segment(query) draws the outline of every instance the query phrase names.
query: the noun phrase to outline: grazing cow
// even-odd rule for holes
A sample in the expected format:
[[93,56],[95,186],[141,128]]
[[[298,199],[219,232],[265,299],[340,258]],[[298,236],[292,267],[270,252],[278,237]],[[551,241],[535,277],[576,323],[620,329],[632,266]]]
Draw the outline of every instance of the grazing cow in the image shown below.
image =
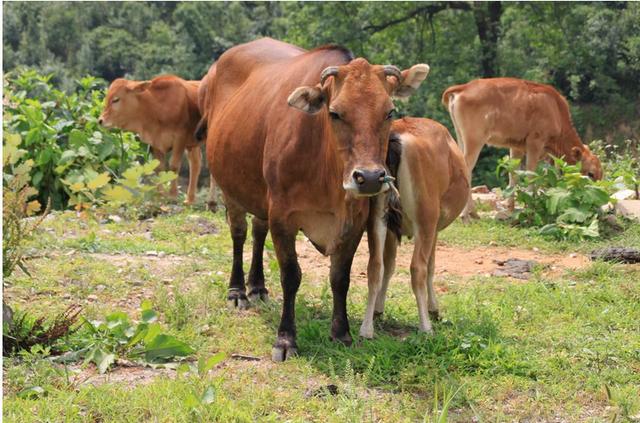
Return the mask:
[[[442,102],[450,113],[455,129],[458,142],[464,154],[470,176],[484,144],[510,148],[511,157],[522,159],[526,154],[526,169],[533,171],[540,160],[548,154],[562,156],[569,163],[581,162],[583,174],[597,180],[602,179],[602,168],[599,160],[581,140],[573,126],[567,101],[552,86],[511,78],[477,79],[466,84],[449,87],[443,94]],[[469,195],[469,205],[463,213],[463,218],[467,219],[470,213],[475,214],[472,200]],[[516,182],[510,174],[510,186]]]
[[415,237],[413,254],[410,268],[412,288],[417,301],[421,331],[432,333],[432,328],[428,313],[438,317],[438,307],[433,285],[437,234],[455,220],[466,205],[470,189],[464,157],[446,128],[435,121],[418,118],[405,118],[392,122],[390,142],[387,164],[398,185],[400,209],[397,205],[397,197],[392,193],[380,195],[373,199],[367,231],[370,254],[368,269],[368,301],[364,319],[359,334],[366,338],[372,338],[374,333],[373,319],[375,314],[382,314],[388,285],[395,268],[396,251],[401,235]]
[[[120,78],[113,81],[110,86],[105,101],[105,108],[99,119],[99,123],[108,128],[116,127],[137,133],[143,142],[150,145],[154,157],[160,161],[159,171],[165,169],[165,157],[168,152],[172,152],[169,170],[178,173],[183,154],[186,148],[189,165],[189,184],[185,204],[194,204],[198,178],[201,169],[202,155],[200,146],[194,136],[194,130],[200,119],[200,112],[198,106],[198,93],[199,81],[187,81],[172,75],[158,76],[150,81],[133,81]],[[177,181],[173,180],[169,195],[174,198],[177,196]]]
[[[416,65],[402,72],[393,66],[372,65],[362,58],[354,59],[343,47],[327,46],[306,52],[294,46],[269,39],[262,39],[228,49],[219,59],[207,137],[207,160],[224,197],[234,246],[234,253],[229,296],[240,299],[245,290],[242,269],[242,251],[246,233],[245,213],[250,213],[269,224],[260,230],[270,230],[279,265],[283,295],[283,311],[272,354],[273,361],[282,361],[297,353],[295,319],[295,298],[301,279],[295,246],[296,234],[301,229],[320,252],[331,257],[330,281],[333,294],[333,310],[331,338],[349,345],[352,341],[347,317],[346,300],[353,257],[366,225],[369,211],[369,198],[388,188],[385,162],[393,105],[391,96],[409,96],[428,74],[428,65]],[[252,269],[262,260],[261,253],[253,257]]]

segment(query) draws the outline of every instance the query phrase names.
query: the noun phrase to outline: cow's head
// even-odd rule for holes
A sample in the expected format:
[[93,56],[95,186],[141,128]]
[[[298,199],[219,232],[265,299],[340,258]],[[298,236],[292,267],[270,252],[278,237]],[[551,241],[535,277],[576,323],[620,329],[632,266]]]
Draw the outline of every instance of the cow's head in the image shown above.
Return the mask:
[[389,180],[385,166],[389,133],[394,110],[392,97],[405,98],[411,95],[426,77],[430,68],[424,64],[419,64],[401,72],[396,66],[371,65],[364,59],[358,58],[345,65],[325,68],[321,75],[321,82],[316,86],[302,86],[293,91],[287,100],[290,106],[309,114],[323,113],[332,133],[336,148],[343,163],[343,188],[347,191],[359,196],[368,196],[375,195],[387,189]]
[[136,116],[140,113],[139,108],[139,95],[149,88],[151,83],[148,81],[131,81],[120,78],[113,81],[109,87],[105,101],[105,107],[98,120],[99,124],[109,128],[115,127],[125,129],[133,130],[132,126],[135,122]]
[[598,157],[592,153],[589,147],[585,145],[578,147],[572,147],[572,155],[574,160],[581,163],[581,170],[582,174],[587,176],[594,180],[601,180],[603,176],[603,172],[601,163]]

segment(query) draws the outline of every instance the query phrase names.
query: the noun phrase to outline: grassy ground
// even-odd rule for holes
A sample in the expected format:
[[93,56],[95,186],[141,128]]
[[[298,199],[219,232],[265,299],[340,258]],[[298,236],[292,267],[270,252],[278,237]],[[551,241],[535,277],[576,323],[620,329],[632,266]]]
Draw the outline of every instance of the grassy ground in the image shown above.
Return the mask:
[[[375,340],[356,339],[349,348],[328,341],[332,297],[327,280],[305,270],[297,304],[300,357],[279,365],[269,360],[282,302],[278,270],[272,245],[267,241],[265,258],[271,301],[244,311],[227,309],[225,298],[232,246],[223,214],[191,209],[141,222],[101,223],[80,220],[72,213],[58,214],[48,219],[30,245],[32,278],[18,272],[5,283],[5,298],[19,308],[50,316],[72,304],[82,304],[87,318],[97,318],[116,310],[125,310],[138,319],[140,301],[150,298],[168,331],[195,347],[200,358],[223,350],[229,357],[206,376],[149,371],[139,379],[116,378],[117,371],[94,386],[85,376],[93,370],[77,366],[66,368],[55,365],[37,353],[4,360],[3,418],[7,421],[336,421],[433,421],[449,399],[449,421],[639,421],[640,411],[640,267],[597,262],[576,270],[566,269],[552,274],[539,270],[528,282],[480,275],[465,277],[451,275],[438,282],[443,320],[435,326],[436,335],[429,337],[417,332],[417,311],[405,268],[398,269],[397,283],[391,283],[386,315],[377,323]],[[624,233],[606,241],[575,244],[548,241],[531,232],[486,220],[467,226],[457,223],[441,235],[441,243],[461,250],[488,245],[538,249],[545,254],[585,253],[601,245],[640,245],[640,225],[633,225]],[[366,287],[361,274],[350,290],[349,307],[353,335],[357,334],[365,306]],[[188,399],[212,384],[216,390],[211,404],[192,405]],[[36,399],[20,398],[18,393],[28,386],[41,386],[46,393]],[[237,353],[261,358],[257,362],[232,359]],[[400,249],[410,253],[412,244],[406,241]],[[337,386],[335,396],[322,387]],[[317,254],[318,263],[329,264]]]

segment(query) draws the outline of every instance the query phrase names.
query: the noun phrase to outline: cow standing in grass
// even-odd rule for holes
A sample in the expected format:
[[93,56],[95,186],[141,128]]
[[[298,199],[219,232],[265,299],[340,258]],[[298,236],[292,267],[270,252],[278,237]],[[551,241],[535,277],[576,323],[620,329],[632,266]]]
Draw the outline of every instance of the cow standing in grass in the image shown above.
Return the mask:
[[[602,168],[599,160],[581,140],[573,126],[567,101],[551,86],[513,78],[492,78],[475,80],[465,84],[450,87],[443,93],[442,102],[449,112],[455,128],[457,140],[464,153],[470,179],[481,150],[485,144],[501,147],[509,148],[511,157],[521,159],[526,155],[526,170],[533,171],[537,166],[538,162],[549,154],[563,158],[570,164],[581,163],[583,174],[597,180],[602,179]],[[477,217],[470,194],[469,202],[462,216],[466,220],[472,215]],[[509,175],[510,185],[515,185],[514,175]]]
[[465,207],[470,189],[470,184],[463,155],[446,128],[433,120],[416,118],[405,118],[392,122],[387,165],[395,179],[399,192],[399,203],[393,192],[380,195],[373,200],[367,231],[370,257],[368,267],[368,304],[359,334],[367,339],[374,336],[373,315],[383,313],[387,287],[395,268],[396,251],[402,235],[414,237],[414,248],[410,267],[412,288],[417,302],[421,331],[432,333],[432,327],[429,314],[438,317],[438,306],[433,286],[437,233],[453,222]]
[[[160,161],[159,171],[166,169],[166,154],[172,153],[169,168],[172,172],[178,173],[184,152],[186,149],[189,163],[189,182],[185,204],[194,204],[202,158],[200,145],[193,135],[200,118],[200,111],[198,107],[198,91],[199,81],[187,81],[172,75],[158,76],[150,81],[133,81],[120,78],[113,81],[110,86],[105,101],[105,108],[99,119],[99,123],[108,128],[119,128],[137,133],[143,142],[150,145],[153,156]],[[169,193],[172,198],[177,197],[177,180],[173,180]]]
[[[354,59],[344,47],[328,46],[305,52],[296,47],[268,39],[262,39],[231,48],[218,59],[216,79],[211,106],[213,111],[208,122],[207,159],[224,197],[234,245],[233,266],[230,283],[230,298],[243,296],[245,289],[242,271],[242,250],[246,235],[246,212],[268,222],[280,268],[283,293],[283,311],[271,358],[279,362],[296,354],[295,298],[302,277],[295,248],[296,233],[301,229],[320,252],[331,257],[330,281],[333,294],[333,310],[331,338],[347,344],[351,342],[346,306],[352,260],[366,225],[369,212],[369,196],[377,195],[387,188],[386,157],[393,105],[392,96],[408,96],[418,87],[429,71],[427,65],[417,65],[403,72],[392,66],[371,65],[364,58]],[[254,255],[254,263],[263,259]]]

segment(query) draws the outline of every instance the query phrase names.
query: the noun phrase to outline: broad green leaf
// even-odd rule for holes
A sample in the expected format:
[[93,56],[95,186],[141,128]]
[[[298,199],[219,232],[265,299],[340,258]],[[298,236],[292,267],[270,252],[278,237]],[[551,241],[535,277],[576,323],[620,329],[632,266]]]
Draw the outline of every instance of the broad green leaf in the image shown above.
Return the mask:
[[570,207],[561,215],[557,219],[558,222],[576,222],[580,223],[584,222],[589,217],[590,213],[581,210],[574,207]]
[[160,162],[156,159],[154,159],[149,162],[141,166],[145,175],[151,175],[160,164]]
[[146,299],[142,301],[140,306],[141,310],[148,310],[152,309],[153,305],[153,303],[148,299]]
[[106,185],[110,182],[111,179],[107,172],[105,172],[100,174],[95,178],[87,183],[87,188],[88,188],[92,191],[93,191]]
[[69,185],[69,187],[73,193],[78,192],[84,189],[85,188],[85,184],[82,182],[76,182]]
[[142,321],[146,323],[151,323],[157,320],[157,314],[154,310],[148,309],[141,311],[141,313]]
[[214,402],[215,396],[215,390],[213,386],[209,385],[205,390],[202,395],[200,401],[203,404],[210,404]]
[[144,355],[145,353],[145,360],[152,362],[158,360],[168,360],[174,357],[183,356],[187,356],[192,354],[196,351],[192,347],[170,335],[160,334],[145,346]]
[[45,394],[45,390],[42,387],[38,386],[33,386],[24,389],[17,393],[17,396],[24,399],[35,398],[39,397]]
[[143,167],[138,165],[139,166],[135,166],[131,167],[124,172],[123,171],[122,177],[127,180],[136,181],[142,176],[143,172]]
[[75,151],[71,150],[65,150],[58,161],[58,165],[62,165],[74,159],[77,155]]
[[115,355],[107,352],[102,349],[96,349],[93,354],[92,361],[97,365],[98,369],[101,374],[105,373],[108,369],[115,361]]
[[87,135],[81,131],[77,129],[73,129],[69,134],[69,144],[72,146],[77,148],[83,146],[87,141]]
[[198,362],[198,375],[203,376],[219,363],[223,361],[226,357],[226,354],[224,352],[220,352],[206,359],[203,357],[200,358]]
[[120,202],[126,203],[131,201],[133,198],[133,194],[127,189],[120,186],[109,186],[102,191],[104,196],[107,201]]

